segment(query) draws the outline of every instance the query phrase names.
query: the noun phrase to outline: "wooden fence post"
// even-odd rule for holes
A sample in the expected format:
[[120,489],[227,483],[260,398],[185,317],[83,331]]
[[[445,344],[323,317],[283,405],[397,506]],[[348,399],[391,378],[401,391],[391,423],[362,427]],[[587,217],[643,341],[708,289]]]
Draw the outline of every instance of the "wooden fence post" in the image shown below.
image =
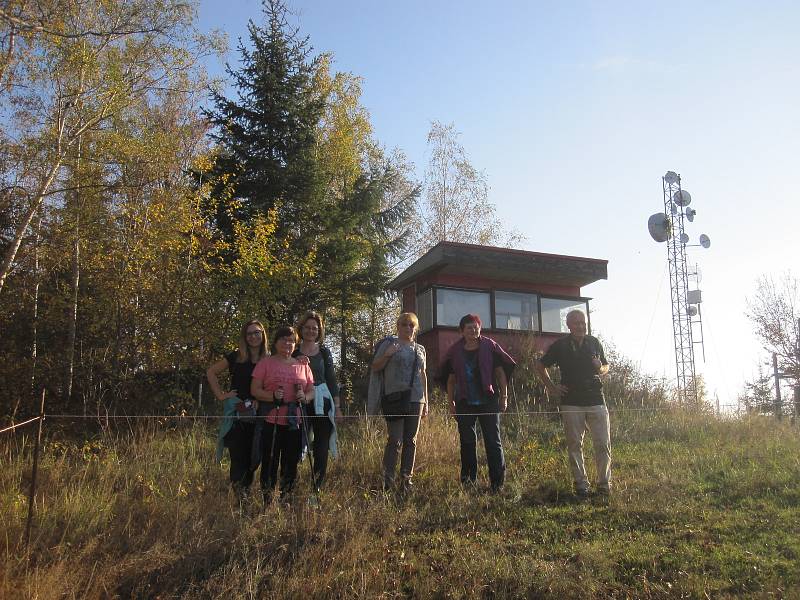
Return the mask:
[[33,512],[38,466],[39,455],[44,417],[45,399],[45,390],[42,389],[38,428],[34,449],[33,461],[29,499],[28,513],[25,534],[24,548],[27,556],[29,546],[31,529],[33,516]]

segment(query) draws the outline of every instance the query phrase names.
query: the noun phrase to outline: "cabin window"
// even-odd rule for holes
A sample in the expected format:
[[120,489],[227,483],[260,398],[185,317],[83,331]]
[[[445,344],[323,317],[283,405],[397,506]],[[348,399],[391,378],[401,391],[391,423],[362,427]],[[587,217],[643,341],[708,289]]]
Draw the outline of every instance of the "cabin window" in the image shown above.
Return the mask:
[[574,299],[562,299],[541,297],[541,331],[548,333],[566,333],[569,331],[566,325],[566,315],[573,310],[581,310],[588,316],[588,303],[585,301],[577,301]]
[[433,326],[433,289],[429,289],[417,295],[417,299],[416,303],[417,309],[417,315],[419,322],[419,331],[422,332],[429,331]]
[[538,331],[538,299],[536,294],[496,291],[494,295],[495,303],[495,328],[528,331]]
[[481,292],[441,288],[437,288],[436,293],[436,324],[440,326],[452,326],[457,327],[461,318],[467,314],[478,314],[485,328],[491,327],[490,293],[486,292]]

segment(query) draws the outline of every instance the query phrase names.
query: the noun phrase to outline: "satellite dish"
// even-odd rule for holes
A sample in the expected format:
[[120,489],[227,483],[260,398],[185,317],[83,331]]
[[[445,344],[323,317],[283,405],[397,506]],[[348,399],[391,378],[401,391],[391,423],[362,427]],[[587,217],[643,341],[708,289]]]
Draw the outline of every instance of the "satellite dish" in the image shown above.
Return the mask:
[[690,316],[695,316],[698,314],[698,310],[696,306],[692,305],[691,305],[687,307],[687,314]]
[[687,208],[686,212],[686,216],[688,220],[688,221],[693,222],[694,218],[696,214],[696,210],[689,208]]
[[704,248],[706,249],[710,247],[711,241],[710,243],[710,238],[705,234],[701,234],[699,238],[700,245]]
[[648,220],[648,230],[652,238],[659,243],[667,241],[672,236],[672,226],[670,220],[664,212],[651,215]]
[[666,183],[670,185],[673,185],[679,181],[679,175],[672,171],[668,171],[663,177]]
[[680,239],[682,244],[687,244],[689,240],[690,239],[688,234],[684,233],[682,233]]
[[679,190],[674,193],[672,197],[672,201],[677,205],[683,207],[688,206],[691,202],[691,196],[688,191],[683,190]]

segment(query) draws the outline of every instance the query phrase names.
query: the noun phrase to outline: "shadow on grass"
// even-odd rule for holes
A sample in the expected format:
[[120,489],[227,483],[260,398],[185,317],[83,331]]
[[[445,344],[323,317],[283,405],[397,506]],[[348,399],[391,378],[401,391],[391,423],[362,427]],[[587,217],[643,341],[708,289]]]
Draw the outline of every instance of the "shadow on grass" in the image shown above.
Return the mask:
[[553,482],[546,482],[529,488],[522,492],[521,497],[521,503],[525,505],[534,506],[553,506],[576,505],[599,501],[601,498],[596,496],[592,496],[588,498],[582,498],[578,496],[571,490],[558,485]]

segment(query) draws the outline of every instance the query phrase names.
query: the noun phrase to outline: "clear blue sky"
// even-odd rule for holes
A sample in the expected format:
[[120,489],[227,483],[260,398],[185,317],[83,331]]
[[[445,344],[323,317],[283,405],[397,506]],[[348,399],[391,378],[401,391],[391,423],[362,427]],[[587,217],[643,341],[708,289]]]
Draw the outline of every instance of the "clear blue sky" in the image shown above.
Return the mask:
[[[698,368],[722,403],[734,402],[744,380],[752,377],[763,354],[745,317],[746,301],[761,274],[779,275],[791,267],[799,277],[800,182],[795,180],[800,147],[800,8],[796,2],[500,2],[408,0],[404,2],[294,0],[295,21],[317,51],[333,52],[336,69],[364,77],[363,104],[370,110],[377,139],[388,148],[402,148],[422,174],[427,158],[425,140],[431,121],[454,122],[474,166],[486,172],[500,217],[527,236],[526,249],[609,259],[609,279],[583,289],[593,300],[592,327],[651,374],[675,376],[665,247],[650,240],[645,226],[649,215],[662,209],[661,177],[666,170],[678,171],[698,213],[688,230],[693,239],[705,232],[712,238],[711,250],[690,249],[690,260],[701,265],[706,364],[698,356]],[[248,19],[262,19],[258,0],[201,0],[200,27],[225,31],[233,48]]]

